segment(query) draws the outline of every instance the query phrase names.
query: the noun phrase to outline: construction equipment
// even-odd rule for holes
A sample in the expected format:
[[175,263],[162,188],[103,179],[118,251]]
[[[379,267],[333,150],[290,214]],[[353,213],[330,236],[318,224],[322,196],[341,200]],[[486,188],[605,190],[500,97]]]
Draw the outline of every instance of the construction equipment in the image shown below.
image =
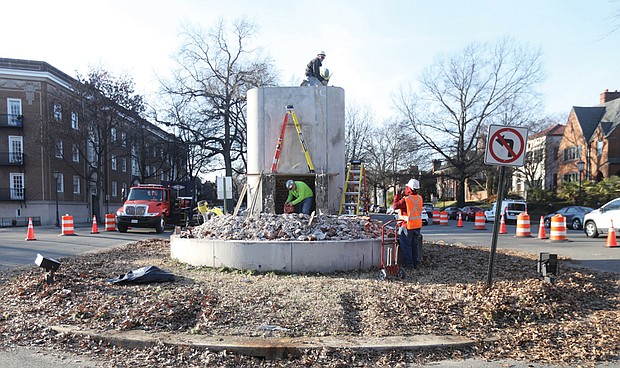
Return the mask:
[[293,121],[296,129],[299,140],[301,144],[310,173],[314,173],[315,171],[312,161],[305,142],[297,116],[294,109],[293,105],[286,105],[286,112],[282,126],[281,131],[277,145],[271,170],[272,173],[276,173],[278,165],[285,133],[289,115],[292,116]]
[[[404,220],[396,219],[392,219],[384,224],[382,227],[381,242],[381,269],[378,278],[380,280],[385,280],[391,278],[397,278],[401,279],[405,277],[405,273],[403,269],[399,267],[398,262],[399,245],[398,236],[398,229]],[[394,239],[393,241],[386,245],[386,237]]]
[[339,215],[358,215],[368,213],[368,204],[366,186],[366,174],[363,161],[359,160],[351,160],[348,164],[344,188],[339,211]]

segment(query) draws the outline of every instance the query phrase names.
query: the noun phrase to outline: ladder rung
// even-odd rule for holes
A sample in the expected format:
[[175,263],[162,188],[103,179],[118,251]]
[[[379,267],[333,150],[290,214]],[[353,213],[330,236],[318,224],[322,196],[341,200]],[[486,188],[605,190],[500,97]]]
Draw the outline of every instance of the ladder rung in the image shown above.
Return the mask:
[[346,195],[359,195],[359,192],[355,191],[356,192],[346,192]]
[[344,203],[344,205],[353,206],[355,206],[356,208],[357,204],[356,202],[350,202],[348,203]]

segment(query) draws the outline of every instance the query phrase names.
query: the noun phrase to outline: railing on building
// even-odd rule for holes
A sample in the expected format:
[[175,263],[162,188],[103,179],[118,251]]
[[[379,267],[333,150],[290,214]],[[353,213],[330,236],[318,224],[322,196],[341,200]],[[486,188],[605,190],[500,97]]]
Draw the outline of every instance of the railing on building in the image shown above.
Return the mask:
[[[29,218],[21,217],[0,217],[0,227],[24,227],[28,226]],[[33,222],[33,226],[41,226],[41,218],[38,216],[34,217],[31,217]]]
[[0,114],[0,127],[2,127],[23,128],[23,119],[24,121],[23,115],[7,114]]
[[6,165],[17,166],[24,165],[24,153],[18,152],[12,152],[0,151],[0,165]]
[[25,199],[25,192],[23,188],[0,188],[0,201],[24,201]]

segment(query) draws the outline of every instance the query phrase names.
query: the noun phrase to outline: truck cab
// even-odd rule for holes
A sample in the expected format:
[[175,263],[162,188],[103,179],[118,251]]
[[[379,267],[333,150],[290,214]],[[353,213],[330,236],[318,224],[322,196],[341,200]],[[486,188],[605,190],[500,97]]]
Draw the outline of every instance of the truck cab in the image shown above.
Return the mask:
[[118,231],[122,233],[127,232],[129,227],[136,228],[154,228],[157,233],[163,233],[166,225],[170,220],[172,215],[174,202],[170,188],[166,188],[162,185],[146,184],[141,184],[130,188],[129,194],[124,202],[123,206],[117,210],[115,218],[116,224]]

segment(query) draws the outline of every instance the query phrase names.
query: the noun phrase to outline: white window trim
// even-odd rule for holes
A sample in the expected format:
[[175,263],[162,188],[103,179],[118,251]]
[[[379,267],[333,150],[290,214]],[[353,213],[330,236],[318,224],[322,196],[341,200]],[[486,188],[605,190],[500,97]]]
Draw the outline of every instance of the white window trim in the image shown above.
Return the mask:
[[73,193],[75,194],[79,194],[81,193],[80,182],[80,177],[78,176],[73,176]]
[[[10,173],[10,195],[11,199],[16,200],[23,200],[24,198],[25,185],[24,180],[24,174],[22,173]],[[15,184],[16,179],[19,179],[19,183],[21,187],[16,187]]]

